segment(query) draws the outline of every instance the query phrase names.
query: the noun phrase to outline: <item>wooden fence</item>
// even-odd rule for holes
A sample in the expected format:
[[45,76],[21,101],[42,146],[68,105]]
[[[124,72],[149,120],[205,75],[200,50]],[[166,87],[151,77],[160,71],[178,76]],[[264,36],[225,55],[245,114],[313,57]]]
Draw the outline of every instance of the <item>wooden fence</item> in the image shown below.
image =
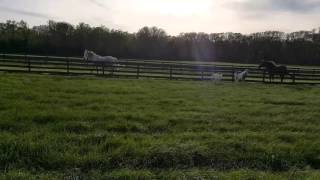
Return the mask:
[[[17,72],[47,73],[52,74],[75,75],[93,75],[109,77],[145,78],[163,78],[172,80],[176,79],[187,80],[199,80],[208,81],[213,73],[222,73],[225,81],[233,81],[233,74],[237,71],[241,71],[245,69],[249,69],[249,75],[246,81],[251,82],[267,82],[268,78],[264,80],[262,71],[257,68],[257,65],[227,65],[208,63],[195,63],[167,61],[147,60],[121,59],[119,65],[106,64],[102,64],[98,67],[93,63],[86,64],[82,58],[68,57],[41,56],[27,55],[0,54],[0,71]],[[289,84],[320,84],[320,68],[314,68],[306,67],[302,68],[292,67],[288,67],[290,73],[293,77],[286,76],[284,83]],[[274,83],[280,83],[280,78],[276,76]]]

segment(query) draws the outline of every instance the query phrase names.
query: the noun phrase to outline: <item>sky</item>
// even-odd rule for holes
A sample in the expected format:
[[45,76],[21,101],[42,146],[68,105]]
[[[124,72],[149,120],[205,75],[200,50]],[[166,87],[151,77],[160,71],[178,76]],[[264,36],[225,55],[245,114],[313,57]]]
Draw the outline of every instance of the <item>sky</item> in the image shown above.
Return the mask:
[[161,28],[171,35],[176,35],[182,32],[204,32],[208,33],[229,32],[240,32],[246,34],[257,32],[272,30],[291,32],[301,30],[309,30],[320,27],[320,0],[0,0],[0,23],[8,20],[25,21],[31,26],[35,25],[46,24],[48,20],[63,21],[73,24],[84,22],[93,26],[98,26],[103,25],[111,29],[119,29],[130,32],[136,32],[144,26],[156,26]]

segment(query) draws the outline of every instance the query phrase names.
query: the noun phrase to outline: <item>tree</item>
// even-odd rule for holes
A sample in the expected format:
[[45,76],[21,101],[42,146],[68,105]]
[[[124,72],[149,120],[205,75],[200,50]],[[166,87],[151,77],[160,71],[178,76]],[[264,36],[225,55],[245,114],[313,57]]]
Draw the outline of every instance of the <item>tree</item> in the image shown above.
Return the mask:
[[312,65],[320,65],[320,28],[309,31],[301,31],[289,33],[274,31],[259,32],[246,35],[230,32],[205,34],[207,33],[182,33],[177,36],[169,36],[163,29],[156,27],[143,27],[136,33],[130,33],[119,30],[110,29],[104,26],[94,27],[84,23],[80,23],[75,26],[65,22],[60,22],[50,21],[46,24],[29,28],[26,22],[22,21],[18,22],[9,20],[0,24],[0,49],[2,53],[12,53],[67,56],[82,56],[84,49],[92,50],[102,55],[110,55],[118,57],[182,60],[213,61],[222,61],[240,63],[259,63],[261,59],[267,59],[274,60],[278,63],[289,64]]

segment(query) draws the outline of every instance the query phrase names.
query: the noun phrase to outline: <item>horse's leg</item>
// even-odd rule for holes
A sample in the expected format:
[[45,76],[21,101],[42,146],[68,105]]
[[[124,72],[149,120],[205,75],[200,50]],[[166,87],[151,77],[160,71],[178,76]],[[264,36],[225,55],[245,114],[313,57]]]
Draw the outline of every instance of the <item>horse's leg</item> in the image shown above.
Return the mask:
[[272,73],[269,72],[269,81],[272,82]]
[[88,71],[91,71],[90,73],[92,74],[92,71],[90,66],[89,67],[89,62],[86,62],[85,66],[86,64],[86,68],[88,68]]
[[272,82],[274,82],[274,80],[275,74],[272,74]]
[[274,72],[272,74],[272,82],[275,82],[275,78],[277,74]]
[[272,74],[271,78],[272,76],[272,82],[274,82],[275,76],[275,74]]
[[94,73],[93,64],[90,64],[90,66],[88,62],[88,67],[89,67],[91,72],[89,73],[92,74]]

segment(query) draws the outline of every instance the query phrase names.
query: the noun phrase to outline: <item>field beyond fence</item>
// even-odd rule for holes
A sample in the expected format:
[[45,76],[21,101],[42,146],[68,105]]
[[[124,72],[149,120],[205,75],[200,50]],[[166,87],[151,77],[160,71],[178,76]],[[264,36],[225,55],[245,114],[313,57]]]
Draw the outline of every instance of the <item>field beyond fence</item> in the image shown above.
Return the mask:
[[[233,74],[238,71],[249,70],[249,75],[246,81],[251,82],[267,82],[268,78],[264,79],[262,70],[258,69],[258,65],[239,64],[235,65],[229,64],[199,63],[173,61],[149,60],[119,59],[120,63],[118,65],[106,64],[97,65],[92,63],[86,63],[83,58],[67,57],[41,56],[29,55],[0,54],[0,71],[17,72],[47,73],[52,74],[75,75],[95,75],[109,77],[145,78],[158,78],[176,80],[209,80],[213,73],[222,73],[224,77],[223,81],[233,81]],[[290,67],[289,65],[288,69],[293,78],[286,76],[284,82],[287,84],[320,84],[320,68],[300,67]],[[276,76],[274,83],[280,83],[280,78]]]

